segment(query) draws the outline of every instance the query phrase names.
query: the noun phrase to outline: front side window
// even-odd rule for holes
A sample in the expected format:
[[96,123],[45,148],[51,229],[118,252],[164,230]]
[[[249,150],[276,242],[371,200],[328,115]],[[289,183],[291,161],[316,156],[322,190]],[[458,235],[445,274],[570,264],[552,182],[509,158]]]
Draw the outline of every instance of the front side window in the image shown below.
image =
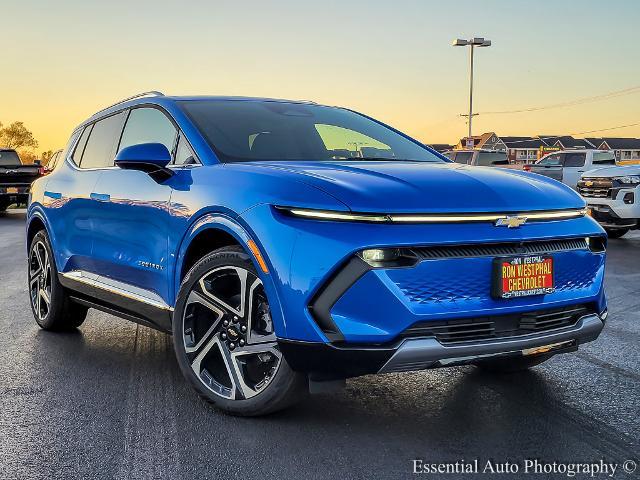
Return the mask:
[[191,149],[183,134],[181,134],[176,151],[174,163],[176,165],[191,165],[199,163],[196,159],[195,155]]
[[317,161],[340,159],[355,160],[404,160],[434,162],[444,162],[441,158],[425,148],[390,129],[364,116],[344,109],[317,105],[266,101],[218,100],[179,101],[180,106],[196,125],[222,162],[236,162],[258,160]]
[[548,156],[544,158],[538,162],[539,165],[550,166],[560,166],[561,164],[560,154],[554,154]]
[[165,114],[161,110],[154,108],[136,108],[131,110],[124,129],[120,143],[119,150],[134,145],[146,143],[159,143],[165,145],[170,153],[173,151],[175,140],[177,135],[177,131],[173,124]]
[[479,152],[476,164],[479,166],[489,166],[493,165],[497,163],[503,164],[508,163],[508,159],[505,153],[495,152]]
[[586,157],[586,153],[565,153],[564,156],[564,167],[581,167],[585,165]]
[[470,164],[473,156],[473,152],[457,152],[455,156],[455,161],[456,163],[465,164]]
[[102,168],[109,167],[114,165],[115,150],[122,131],[123,124],[125,119],[125,111],[120,113],[107,117],[99,121],[94,124],[83,152],[80,164],[80,168]]

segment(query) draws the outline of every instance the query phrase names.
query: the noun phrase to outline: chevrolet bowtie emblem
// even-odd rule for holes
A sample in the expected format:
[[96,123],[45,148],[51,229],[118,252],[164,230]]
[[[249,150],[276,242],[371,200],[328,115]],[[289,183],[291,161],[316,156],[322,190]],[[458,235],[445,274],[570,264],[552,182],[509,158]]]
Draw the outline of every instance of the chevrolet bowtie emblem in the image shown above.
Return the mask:
[[592,181],[585,181],[584,184],[585,186],[590,187],[594,185],[594,182]]
[[528,217],[520,216],[507,216],[498,219],[495,223],[495,226],[505,226],[509,228],[517,228],[526,223]]

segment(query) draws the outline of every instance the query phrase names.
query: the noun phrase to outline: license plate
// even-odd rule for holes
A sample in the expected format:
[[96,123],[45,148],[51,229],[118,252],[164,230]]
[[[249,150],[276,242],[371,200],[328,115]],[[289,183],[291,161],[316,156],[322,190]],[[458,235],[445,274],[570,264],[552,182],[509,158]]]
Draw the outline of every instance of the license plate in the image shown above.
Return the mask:
[[17,194],[18,192],[18,188],[14,187],[8,187],[6,190],[7,194]]
[[534,295],[540,295],[552,293],[555,289],[554,282],[554,267],[553,256],[519,256],[517,257],[502,257],[494,259],[494,272],[492,290],[492,294],[495,298],[508,299]]

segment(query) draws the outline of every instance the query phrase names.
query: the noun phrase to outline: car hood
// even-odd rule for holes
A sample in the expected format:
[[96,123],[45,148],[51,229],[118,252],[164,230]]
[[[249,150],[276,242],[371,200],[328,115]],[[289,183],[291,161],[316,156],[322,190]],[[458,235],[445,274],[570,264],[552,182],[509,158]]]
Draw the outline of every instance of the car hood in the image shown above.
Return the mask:
[[475,167],[446,162],[440,163],[384,161],[280,162],[251,162],[252,166],[278,171],[279,176],[291,176],[331,195],[346,205],[353,211],[387,213],[413,212],[436,213],[461,212],[520,212],[540,210],[579,208],[584,207],[584,201],[571,189],[556,181],[540,175],[492,167]]
[[614,177],[630,175],[640,175],[640,165],[630,165],[626,166],[612,166],[593,169],[582,174],[582,177],[590,177],[594,176],[603,177]]

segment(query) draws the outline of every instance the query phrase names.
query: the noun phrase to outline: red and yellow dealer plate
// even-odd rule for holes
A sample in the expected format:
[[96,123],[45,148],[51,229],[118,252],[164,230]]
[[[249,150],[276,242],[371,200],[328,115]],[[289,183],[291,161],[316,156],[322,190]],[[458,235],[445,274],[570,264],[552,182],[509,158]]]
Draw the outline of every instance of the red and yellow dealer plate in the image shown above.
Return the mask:
[[519,256],[517,257],[504,257],[494,259],[494,274],[492,290],[493,297],[507,299],[535,295],[551,294],[555,289],[554,280],[554,262],[552,256]]

